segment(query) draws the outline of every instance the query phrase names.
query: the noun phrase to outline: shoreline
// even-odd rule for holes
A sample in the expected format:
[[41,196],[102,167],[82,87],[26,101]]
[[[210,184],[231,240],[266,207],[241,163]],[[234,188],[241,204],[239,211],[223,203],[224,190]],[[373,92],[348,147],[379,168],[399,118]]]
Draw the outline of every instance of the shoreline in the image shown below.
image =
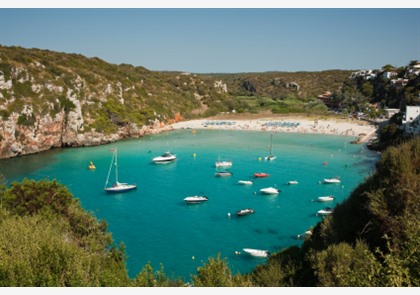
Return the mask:
[[181,129],[202,129],[225,130],[243,130],[269,132],[277,133],[278,132],[304,133],[311,134],[353,136],[357,138],[353,143],[365,143],[375,136],[378,128],[373,124],[365,121],[354,119],[324,118],[312,118],[308,116],[290,115],[275,115],[271,114],[263,115],[234,115],[222,115],[214,117],[178,122],[170,125],[174,130]]

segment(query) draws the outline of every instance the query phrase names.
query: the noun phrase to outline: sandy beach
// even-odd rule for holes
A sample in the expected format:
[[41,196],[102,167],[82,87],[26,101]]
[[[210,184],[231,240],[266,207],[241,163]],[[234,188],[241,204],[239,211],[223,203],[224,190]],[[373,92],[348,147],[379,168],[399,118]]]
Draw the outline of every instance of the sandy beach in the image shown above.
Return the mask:
[[305,116],[300,116],[264,114],[256,115],[231,114],[229,115],[222,115],[210,118],[178,122],[171,125],[173,129],[207,129],[230,130],[244,130],[268,132],[274,133],[279,132],[307,133],[316,134],[331,135],[354,136],[359,143],[367,142],[371,138],[376,136],[376,127],[372,124],[363,120],[353,119],[325,118],[320,118]]

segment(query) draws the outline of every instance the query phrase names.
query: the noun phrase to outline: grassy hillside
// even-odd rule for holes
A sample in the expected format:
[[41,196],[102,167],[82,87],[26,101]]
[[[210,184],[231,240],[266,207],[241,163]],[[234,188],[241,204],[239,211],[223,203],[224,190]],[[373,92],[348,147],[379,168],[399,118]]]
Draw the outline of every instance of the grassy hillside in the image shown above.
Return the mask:
[[[12,112],[22,112],[26,104],[32,104],[34,116],[42,116],[48,113],[52,115],[64,108],[67,112],[75,107],[68,99],[71,94],[81,101],[81,111],[87,119],[83,130],[115,131],[115,127],[130,123],[141,125],[157,118],[163,121],[171,120],[178,113],[185,118],[203,117],[234,110],[251,111],[270,110],[277,106],[284,105],[283,101],[292,99],[302,105],[327,90],[337,90],[350,75],[350,71],[301,72],[295,73],[277,72],[238,74],[196,74],[176,72],[157,72],[126,64],[117,65],[108,63],[98,58],[88,58],[78,54],[69,54],[44,50],[0,46],[0,81],[11,82],[11,88],[4,85],[0,87],[0,115],[5,118]],[[22,123],[30,124],[34,120],[26,117],[21,119]]]

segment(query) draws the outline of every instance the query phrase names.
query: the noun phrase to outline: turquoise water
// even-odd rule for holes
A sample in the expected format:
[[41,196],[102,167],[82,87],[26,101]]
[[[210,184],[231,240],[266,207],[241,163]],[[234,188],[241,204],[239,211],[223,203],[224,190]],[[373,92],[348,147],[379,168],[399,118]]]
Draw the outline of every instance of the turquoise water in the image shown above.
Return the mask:
[[[68,187],[75,197],[80,199],[83,207],[101,219],[106,220],[116,242],[124,241],[128,257],[127,266],[131,277],[135,276],[149,261],[156,271],[162,262],[167,276],[182,276],[187,282],[198,267],[219,254],[227,261],[233,272],[247,273],[266,259],[234,254],[244,248],[264,249],[274,252],[289,246],[302,244],[295,236],[304,232],[321,220],[315,213],[326,206],[332,206],[344,200],[357,185],[373,171],[378,156],[361,145],[349,144],[354,138],[350,137],[303,134],[277,133],[273,135],[273,153],[278,158],[270,163],[261,160],[268,152],[270,134],[262,132],[236,131],[199,130],[194,134],[189,130],[179,130],[172,132],[124,141],[104,146],[54,150],[35,155],[0,161],[0,172],[7,178],[8,182],[19,181],[25,177],[36,179],[56,179]],[[137,183],[137,190],[119,194],[108,194],[103,191],[112,155],[110,147],[118,147],[119,182]],[[224,178],[215,177],[215,161],[220,160],[233,160],[233,165],[229,170],[233,172],[233,176]],[[175,163],[157,165],[152,163],[150,159],[161,154],[169,149],[179,157]],[[203,193],[209,198],[208,202],[193,205],[184,203],[184,197]],[[255,179],[253,186],[240,186],[237,181],[251,179],[254,172],[266,172],[270,174],[269,178]],[[278,196],[261,195],[258,190],[274,185],[282,191]],[[331,203],[311,202],[319,196],[332,194],[337,198]],[[340,176],[342,183],[337,185],[320,184],[321,179]],[[247,216],[237,217],[234,212],[244,208],[253,208],[256,212]],[[90,160],[96,165],[96,171],[88,170]],[[288,180],[298,180],[298,185],[286,185]]]

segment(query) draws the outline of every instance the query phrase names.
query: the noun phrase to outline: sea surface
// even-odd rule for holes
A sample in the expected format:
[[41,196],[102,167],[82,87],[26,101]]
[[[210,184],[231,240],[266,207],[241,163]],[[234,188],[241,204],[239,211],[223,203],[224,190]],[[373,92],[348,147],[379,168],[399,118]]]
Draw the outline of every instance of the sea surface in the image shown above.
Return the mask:
[[[333,207],[347,198],[353,189],[373,172],[378,155],[368,150],[365,145],[349,144],[355,137],[283,133],[273,133],[273,154],[278,157],[272,162],[264,161],[270,141],[270,133],[249,131],[193,130],[184,129],[95,147],[57,149],[34,155],[0,161],[0,173],[6,177],[8,184],[25,178],[37,179],[54,179],[67,186],[75,198],[79,198],[83,207],[100,219],[106,220],[108,228],[117,244],[124,242],[128,258],[127,265],[130,277],[134,277],[149,262],[156,271],[163,265],[165,273],[170,277],[182,277],[186,282],[210,257],[226,259],[233,273],[248,274],[256,265],[266,262],[265,258],[253,258],[242,251],[243,247],[267,250],[273,253],[289,246],[303,244],[297,237],[322,220],[315,213],[326,206]],[[104,190],[112,156],[111,148],[118,148],[119,182],[137,183],[137,190],[118,194],[107,194]],[[178,156],[176,162],[158,165],[152,163],[152,158],[169,150]],[[227,170],[234,173],[229,177],[215,177],[215,172],[227,169],[216,168],[214,163],[219,160],[232,160],[233,166]],[[200,204],[186,204],[182,199],[193,195],[206,195],[210,200]],[[275,196],[262,195],[258,190],[270,186],[279,188],[281,192]],[[336,200],[329,203],[314,202],[317,196],[334,195]],[[256,213],[238,218],[234,212],[245,208],[252,208]],[[321,184],[322,179],[340,176],[341,184]],[[269,178],[253,179],[254,172],[269,172]],[[255,180],[252,186],[239,185],[238,180]],[[94,171],[87,169],[90,161],[97,167]],[[287,185],[288,180],[298,180],[298,185]]]

